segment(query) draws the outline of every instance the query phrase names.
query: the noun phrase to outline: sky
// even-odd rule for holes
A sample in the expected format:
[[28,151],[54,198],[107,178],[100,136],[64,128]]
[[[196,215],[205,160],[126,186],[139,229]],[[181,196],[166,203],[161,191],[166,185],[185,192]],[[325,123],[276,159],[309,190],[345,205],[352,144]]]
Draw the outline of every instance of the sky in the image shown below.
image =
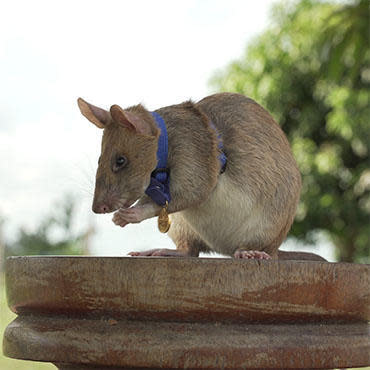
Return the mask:
[[130,225],[122,229],[111,223],[111,215],[94,215],[91,210],[95,174],[100,147],[101,131],[87,121],[79,112],[76,101],[79,96],[92,103],[107,109],[115,103],[123,107],[141,103],[151,110],[190,99],[197,100],[210,94],[209,80],[215,72],[242,55],[248,42],[269,25],[269,12],[274,2],[270,0],[248,1],[243,0],[131,1],[31,1],[12,0],[3,3],[0,18],[0,216],[5,219],[4,234],[11,240],[20,226],[32,231],[68,192],[73,194],[78,202],[75,227],[77,231],[93,226],[95,234],[92,240],[92,253],[99,255],[125,255],[128,251],[159,247],[174,247],[168,237],[159,233],[156,228],[156,220],[149,220],[137,225]]

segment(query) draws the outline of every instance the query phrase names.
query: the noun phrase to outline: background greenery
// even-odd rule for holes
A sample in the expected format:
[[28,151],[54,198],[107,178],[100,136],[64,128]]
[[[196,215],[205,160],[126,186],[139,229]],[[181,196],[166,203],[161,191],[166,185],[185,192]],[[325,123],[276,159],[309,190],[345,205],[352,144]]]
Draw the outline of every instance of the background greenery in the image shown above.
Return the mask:
[[338,261],[370,263],[370,88],[369,0],[350,1],[345,3],[303,0],[296,2],[281,2],[273,8],[271,26],[248,45],[243,56],[215,75],[211,84],[217,91],[232,91],[244,94],[256,100],[270,112],[288,136],[303,177],[303,189],[296,219],[290,234],[301,240],[312,242],[320,231],[325,233],[335,245]]
[[86,242],[89,235],[89,231],[78,233],[73,230],[75,212],[77,204],[72,196],[67,194],[53,206],[51,213],[46,215],[37,228],[33,231],[29,231],[21,227],[18,231],[15,241],[11,241],[5,242],[5,257],[10,256],[33,255],[79,255],[87,252],[87,247]]

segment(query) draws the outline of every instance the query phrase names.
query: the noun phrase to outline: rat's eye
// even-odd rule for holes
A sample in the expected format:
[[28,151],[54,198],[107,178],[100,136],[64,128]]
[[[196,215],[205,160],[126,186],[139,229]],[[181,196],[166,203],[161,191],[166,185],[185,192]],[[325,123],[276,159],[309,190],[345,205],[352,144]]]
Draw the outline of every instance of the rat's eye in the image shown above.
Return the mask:
[[121,155],[119,156],[117,156],[113,165],[113,172],[117,172],[121,169],[126,166],[127,162],[128,162],[126,157]]
[[126,162],[126,158],[123,156],[119,156],[116,160],[116,165],[120,167],[124,165]]

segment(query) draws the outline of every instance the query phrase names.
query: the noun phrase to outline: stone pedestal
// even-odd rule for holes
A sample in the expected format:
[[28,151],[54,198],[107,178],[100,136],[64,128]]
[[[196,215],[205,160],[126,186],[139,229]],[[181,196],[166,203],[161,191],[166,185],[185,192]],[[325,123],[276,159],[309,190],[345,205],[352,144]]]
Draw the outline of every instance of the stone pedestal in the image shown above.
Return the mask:
[[60,369],[122,369],[189,368],[237,369],[278,368],[313,369],[356,367],[370,365],[370,331],[368,323],[370,319],[370,265],[317,262],[237,260],[232,259],[82,257],[13,257],[6,261],[6,284],[9,307],[19,315],[6,329],[3,344],[5,354],[11,358],[52,362]]

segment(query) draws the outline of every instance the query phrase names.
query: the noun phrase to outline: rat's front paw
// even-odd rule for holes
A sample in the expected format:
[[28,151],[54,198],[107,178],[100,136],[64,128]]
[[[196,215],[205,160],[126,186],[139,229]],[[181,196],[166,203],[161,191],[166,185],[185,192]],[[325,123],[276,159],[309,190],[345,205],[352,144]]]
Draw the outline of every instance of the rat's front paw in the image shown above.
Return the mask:
[[120,209],[116,212],[115,213],[112,220],[115,224],[120,226],[122,227],[129,223],[139,223],[148,217],[146,217],[145,207],[141,207],[137,206],[138,207],[133,207],[125,209]]
[[126,220],[121,217],[118,211],[114,213],[112,220],[115,225],[123,227],[127,225],[129,223]]

